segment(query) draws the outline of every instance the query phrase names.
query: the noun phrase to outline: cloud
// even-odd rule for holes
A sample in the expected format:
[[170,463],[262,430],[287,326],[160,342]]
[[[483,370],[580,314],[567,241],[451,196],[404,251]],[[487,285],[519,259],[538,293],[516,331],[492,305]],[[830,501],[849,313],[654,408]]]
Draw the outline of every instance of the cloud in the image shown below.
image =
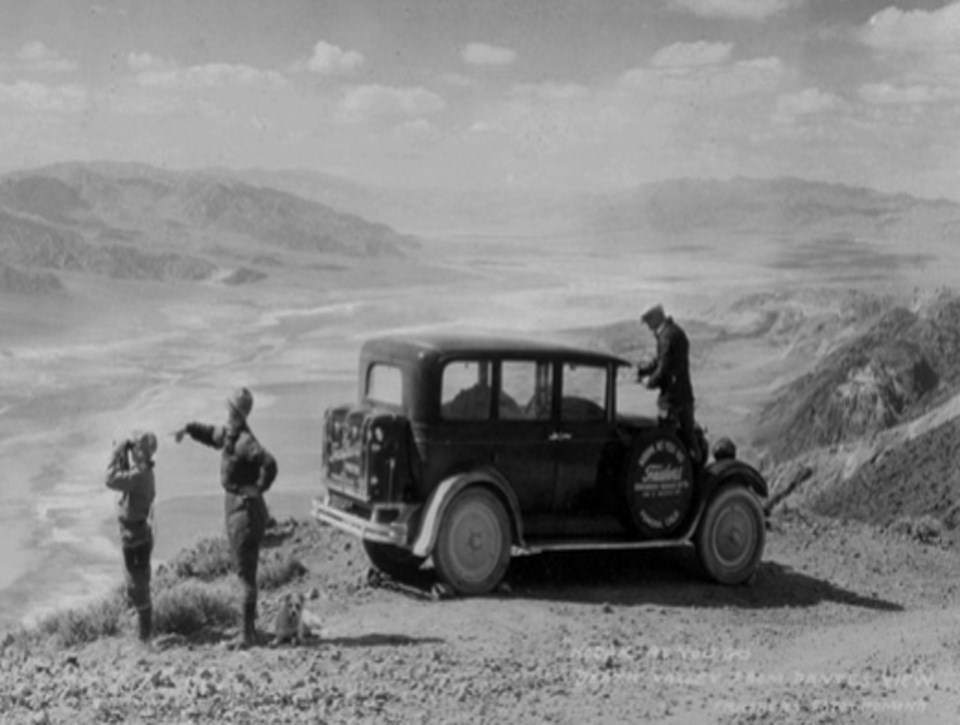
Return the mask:
[[78,64],[74,61],[62,57],[59,52],[49,48],[40,41],[31,41],[23,45],[17,52],[15,57],[19,68],[31,71],[62,73],[75,72],[78,68]]
[[87,91],[81,86],[74,84],[53,86],[21,80],[11,84],[0,83],[0,104],[11,105],[25,110],[36,111],[48,111],[66,113],[76,112],[81,110],[86,106],[88,97]]
[[884,105],[899,104],[926,104],[957,99],[960,94],[960,1],[934,11],[904,11],[891,7],[875,14],[857,33],[856,37],[864,44],[882,55],[885,68],[889,69],[889,77],[885,80],[867,84],[860,89],[860,98],[868,103]]
[[159,94],[147,91],[129,93],[108,93],[100,95],[97,99],[97,105],[106,108],[120,115],[145,116],[162,116],[182,112],[185,107],[182,98],[168,94]]
[[297,72],[307,71],[323,75],[329,75],[352,72],[360,68],[365,62],[365,58],[361,53],[351,50],[344,50],[337,46],[323,41],[319,41],[315,44],[312,55],[308,59],[298,61],[291,66],[291,71]]
[[729,43],[712,43],[704,41],[698,41],[689,43],[678,42],[663,48],[656,53],[651,60],[651,66],[662,68],[685,68],[720,64],[729,60],[733,46]]
[[773,116],[774,121],[778,123],[793,123],[797,118],[810,116],[839,109],[843,106],[843,102],[838,96],[815,87],[811,87],[796,93],[781,95],[777,100]]
[[702,105],[706,102],[715,101],[775,90],[785,74],[783,63],[778,58],[770,57],[739,61],[722,65],[696,66],[681,68],[638,68],[629,70],[622,74],[618,82],[620,88],[631,93],[661,99],[680,99],[691,105]]
[[479,43],[470,43],[462,48],[461,57],[467,64],[481,66],[505,66],[513,64],[516,60],[517,54],[511,49]]
[[127,63],[129,68],[134,71],[140,73],[148,71],[153,71],[172,70],[176,68],[175,61],[162,59],[145,52],[142,53],[130,52],[127,57]]
[[181,69],[144,71],[137,76],[137,81],[141,86],[154,88],[191,90],[230,86],[253,87],[283,88],[290,85],[289,81],[281,74],[274,71],[265,71],[240,64],[213,63]]
[[411,117],[429,115],[439,112],[446,108],[446,103],[442,97],[421,87],[390,87],[374,84],[355,87],[349,90],[338,106],[338,114],[341,120],[348,122],[358,122],[395,117]]
[[777,110],[791,115],[809,115],[837,108],[841,103],[840,98],[833,94],[814,87],[810,87],[798,93],[781,95],[777,101]]
[[784,11],[791,7],[801,5],[806,0],[668,0],[669,4],[676,9],[686,11],[702,17],[756,20],[761,20]]
[[862,101],[874,105],[915,105],[960,99],[960,90],[947,88],[940,86],[918,85],[895,85],[888,82],[864,84],[857,93]]
[[890,7],[872,16],[866,25],[859,32],[859,39],[867,45],[884,51],[906,51],[922,54],[957,53],[960,48],[960,2],[955,2],[935,11],[903,11],[895,7]]

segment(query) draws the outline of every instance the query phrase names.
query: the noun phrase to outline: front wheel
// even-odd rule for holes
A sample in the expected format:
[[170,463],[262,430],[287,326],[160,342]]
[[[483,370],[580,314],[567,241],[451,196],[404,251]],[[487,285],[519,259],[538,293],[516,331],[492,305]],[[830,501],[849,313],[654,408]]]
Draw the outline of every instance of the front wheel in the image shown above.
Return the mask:
[[510,522],[504,506],[494,494],[484,488],[469,488],[456,496],[443,516],[433,554],[434,562],[439,578],[458,594],[469,595],[485,594],[496,588],[504,576],[509,564],[511,544]]
[[415,575],[425,560],[423,557],[416,556],[407,550],[393,545],[363,540],[363,547],[370,561],[375,568],[398,580],[405,580]]
[[695,542],[698,558],[710,577],[719,583],[731,585],[746,582],[758,568],[763,553],[765,538],[764,515],[756,496],[745,485],[733,484],[721,488],[710,500],[698,529]]

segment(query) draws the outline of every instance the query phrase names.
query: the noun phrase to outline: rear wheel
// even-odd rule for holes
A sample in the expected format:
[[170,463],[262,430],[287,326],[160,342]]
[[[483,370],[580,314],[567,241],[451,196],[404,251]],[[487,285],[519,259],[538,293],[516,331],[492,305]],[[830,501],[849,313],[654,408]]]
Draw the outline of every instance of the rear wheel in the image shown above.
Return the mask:
[[730,484],[720,489],[709,501],[696,535],[696,549],[699,560],[712,579],[723,584],[739,584],[750,578],[758,567],[763,553],[765,538],[764,515],[756,496],[742,484]]
[[474,487],[461,492],[450,504],[442,519],[433,555],[435,567],[441,580],[459,594],[476,595],[490,592],[500,583],[509,565],[511,542],[510,522],[506,510],[498,498],[488,490]]
[[392,577],[399,580],[407,579],[415,575],[425,560],[423,557],[416,556],[408,550],[393,545],[363,540],[363,547],[370,561],[375,568]]

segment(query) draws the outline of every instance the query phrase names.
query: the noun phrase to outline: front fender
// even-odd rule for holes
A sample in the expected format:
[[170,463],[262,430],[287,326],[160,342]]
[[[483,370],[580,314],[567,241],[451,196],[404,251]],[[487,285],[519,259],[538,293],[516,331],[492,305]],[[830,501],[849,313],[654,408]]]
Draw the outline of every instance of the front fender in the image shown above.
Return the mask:
[[752,465],[738,459],[732,458],[713,462],[704,471],[702,481],[702,500],[706,502],[719,486],[733,479],[739,480],[749,487],[761,498],[766,498],[768,494],[768,487],[765,479]]
[[511,523],[514,545],[524,547],[519,503],[515,494],[504,477],[495,469],[484,467],[451,476],[443,480],[431,493],[425,505],[418,534],[412,548],[412,553],[417,556],[426,557],[432,553],[443,516],[450,503],[462,490],[474,485],[482,485],[491,489],[506,503]]

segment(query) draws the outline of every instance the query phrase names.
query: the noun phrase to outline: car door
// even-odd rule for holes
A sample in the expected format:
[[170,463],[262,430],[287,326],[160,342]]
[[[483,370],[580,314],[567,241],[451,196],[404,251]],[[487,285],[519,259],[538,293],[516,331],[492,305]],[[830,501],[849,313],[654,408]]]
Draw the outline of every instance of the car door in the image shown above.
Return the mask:
[[550,438],[554,431],[553,414],[553,365],[550,361],[530,359],[503,359],[497,371],[498,402],[496,407],[495,448],[495,464],[512,485],[524,516],[550,512],[553,506],[555,479],[554,441]]
[[610,473],[603,470],[604,455],[616,441],[614,418],[610,406],[611,367],[607,364],[566,361],[559,366],[559,399],[558,414],[553,435],[555,458],[557,465],[554,510],[559,513],[589,514],[598,512],[612,500],[610,488],[615,484]]

